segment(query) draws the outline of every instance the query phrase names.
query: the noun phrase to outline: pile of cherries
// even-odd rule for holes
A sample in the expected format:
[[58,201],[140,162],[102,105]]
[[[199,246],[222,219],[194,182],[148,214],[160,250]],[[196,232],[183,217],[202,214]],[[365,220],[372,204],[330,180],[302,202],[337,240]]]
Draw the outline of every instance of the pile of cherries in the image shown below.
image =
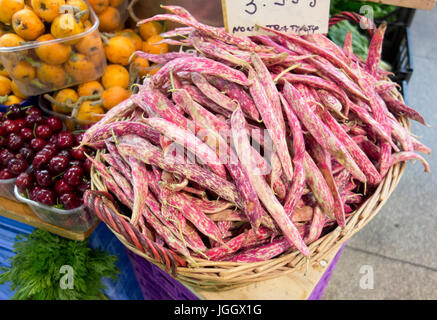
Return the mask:
[[0,113],[0,179],[9,179],[16,178],[16,185],[21,193],[26,197],[41,204],[67,210],[79,207],[82,203],[83,194],[90,186],[89,172],[91,167],[91,163],[84,153],[92,155],[91,150],[79,145],[84,133],[75,135],[71,132],[63,130],[63,125],[61,120],[53,116],[45,118],[37,107],[23,108],[19,105],[10,105],[5,113]]

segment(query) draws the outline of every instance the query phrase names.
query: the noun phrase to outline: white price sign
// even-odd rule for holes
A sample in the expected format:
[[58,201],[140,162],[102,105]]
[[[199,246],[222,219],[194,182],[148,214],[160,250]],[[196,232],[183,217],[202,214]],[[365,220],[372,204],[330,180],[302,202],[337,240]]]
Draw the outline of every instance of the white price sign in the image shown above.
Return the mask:
[[279,31],[301,35],[320,33],[327,33],[329,26],[329,18],[330,0],[222,0],[224,22],[226,31],[232,34],[249,36],[262,33],[262,31],[257,30],[256,25],[269,27]]

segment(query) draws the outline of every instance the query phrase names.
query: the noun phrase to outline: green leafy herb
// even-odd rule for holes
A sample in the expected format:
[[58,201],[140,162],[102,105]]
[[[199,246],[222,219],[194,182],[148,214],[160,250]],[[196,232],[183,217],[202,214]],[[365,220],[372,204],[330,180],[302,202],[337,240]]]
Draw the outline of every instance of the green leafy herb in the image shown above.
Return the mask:
[[[88,300],[107,299],[102,292],[105,288],[102,282],[102,277],[107,277],[116,280],[119,271],[115,264],[117,257],[100,250],[95,250],[89,247],[87,242],[69,240],[59,237],[41,229],[37,229],[29,235],[18,235],[14,248],[15,256],[10,259],[11,268],[0,268],[0,285],[11,281],[11,290],[16,290],[11,299],[22,300]],[[65,274],[60,272],[62,266],[70,266],[74,272],[72,279],[73,289],[60,288]]]

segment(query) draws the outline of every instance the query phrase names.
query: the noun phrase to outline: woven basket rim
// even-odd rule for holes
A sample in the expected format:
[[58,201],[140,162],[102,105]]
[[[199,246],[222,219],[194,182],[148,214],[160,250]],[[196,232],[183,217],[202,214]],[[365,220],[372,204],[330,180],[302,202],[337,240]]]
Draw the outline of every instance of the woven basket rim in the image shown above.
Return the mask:
[[[177,267],[174,274],[168,274],[191,288],[214,291],[219,290],[228,290],[248,285],[252,283],[276,278],[294,272],[299,272],[303,275],[308,264],[320,263],[335,250],[336,251],[356,233],[369,223],[387,201],[398,185],[406,167],[406,162],[400,162],[391,167],[386,175],[374,191],[360,207],[349,215],[346,219],[345,227],[343,229],[338,226],[317,240],[308,245],[311,254],[308,259],[298,251],[287,252],[270,260],[251,263],[242,263],[226,261],[210,261],[205,259],[193,257],[198,266],[192,267]],[[151,256],[141,251],[121,234],[115,231],[110,225],[106,224],[108,227],[123,244],[128,249],[152,263],[161,269],[168,272],[168,268]],[[108,191],[92,169],[91,179],[93,187],[100,191]],[[410,132],[410,121],[406,118],[401,116],[397,121]],[[398,99],[404,101],[399,92]]]

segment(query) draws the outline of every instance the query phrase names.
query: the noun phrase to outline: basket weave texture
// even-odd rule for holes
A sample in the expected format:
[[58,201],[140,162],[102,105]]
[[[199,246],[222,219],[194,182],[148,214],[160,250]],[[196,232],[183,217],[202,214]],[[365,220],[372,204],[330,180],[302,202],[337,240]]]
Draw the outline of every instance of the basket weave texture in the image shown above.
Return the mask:
[[[341,246],[373,219],[387,201],[397,186],[407,165],[404,161],[391,167],[385,177],[372,194],[368,196],[364,203],[346,219],[346,224],[344,228],[337,227],[309,245],[310,254],[309,259],[304,256],[298,251],[288,251],[277,257],[266,261],[251,263],[240,263],[225,261],[211,261],[199,258],[195,258],[197,266],[187,265],[183,259],[174,252],[146,238],[131,224],[117,212],[117,206],[112,197],[108,194],[104,183],[93,168],[91,172],[93,191],[89,193],[85,200],[88,206],[110,229],[115,235],[128,249],[168,272],[176,279],[192,288],[204,290],[226,290],[244,286],[255,282],[268,280],[291,273],[298,273],[304,276],[306,266],[310,263],[319,263],[335,251],[338,251]],[[406,118],[400,116],[399,121],[409,132],[411,123]],[[403,100],[399,93],[398,99]]]

